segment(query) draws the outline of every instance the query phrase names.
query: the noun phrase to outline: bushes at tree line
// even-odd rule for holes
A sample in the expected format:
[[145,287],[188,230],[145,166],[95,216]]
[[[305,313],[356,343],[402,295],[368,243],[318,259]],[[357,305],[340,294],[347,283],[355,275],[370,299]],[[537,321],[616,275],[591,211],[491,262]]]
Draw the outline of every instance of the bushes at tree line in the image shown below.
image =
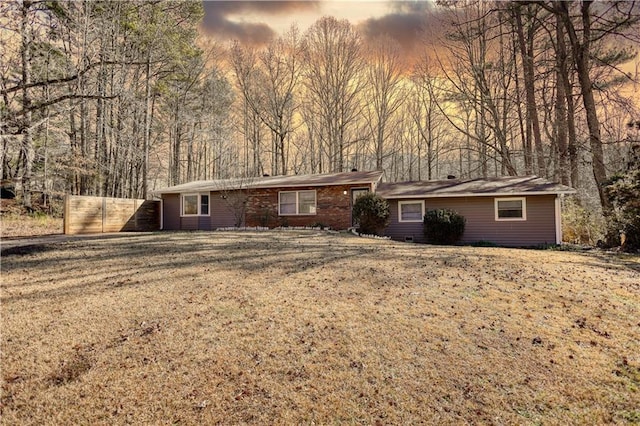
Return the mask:
[[[630,156],[626,172],[611,178],[605,189],[607,195],[613,204],[614,210],[609,220],[607,245],[612,246],[619,244],[624,251],[631,252],[640,251],[640,143],[631,148]],[[620,235],[624,235],[624,240],[621,240]]]
[[598,240],[602,239],[605,227],[604,219],[595,208],[577,197],[573,196],[564,199],[562,209],[562,229],[563,241],[573,244],[595,246]]
[[353,208],[353,217],[358,227],[358,231],[363,234],[369,234],[382,235],[384,228],[388,225],[390,214],[389,205],[387,201],[375,193],[369,192],[358,197],[355,202]]
[[464,232],[466,223],[466,219],[453,210],[445,209],[427,210],[424,219],[424,234],[428,243],[435,244],[454,244],[460,240]]

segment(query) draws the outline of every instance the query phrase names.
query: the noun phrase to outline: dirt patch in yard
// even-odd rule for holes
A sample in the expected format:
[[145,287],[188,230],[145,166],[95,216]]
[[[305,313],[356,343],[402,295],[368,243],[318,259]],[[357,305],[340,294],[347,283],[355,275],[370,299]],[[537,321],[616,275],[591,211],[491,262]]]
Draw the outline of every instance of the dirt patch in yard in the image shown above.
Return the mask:
[[439,424],[481,423],[486,424],[629,424],[640,421],[640,258],[607,254],[415,245],[318,232],[158,233],[107,239],[65,241],[48,248],[2,257],[2,388],[0,412],[3,424],[199,424],[222,423],[280,424],[284,423]]

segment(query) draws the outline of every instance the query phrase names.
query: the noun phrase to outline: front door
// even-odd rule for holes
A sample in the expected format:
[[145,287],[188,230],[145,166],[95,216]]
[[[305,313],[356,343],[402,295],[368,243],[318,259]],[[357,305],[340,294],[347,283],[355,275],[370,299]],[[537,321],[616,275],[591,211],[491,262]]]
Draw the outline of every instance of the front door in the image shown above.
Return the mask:
[[[352,188],[351,191],[351,211],[353,211],[353,207],[357,198],[360,196],[369,192],[369,188]],[[356,226],[356,224],[352,214],[352,226]]]

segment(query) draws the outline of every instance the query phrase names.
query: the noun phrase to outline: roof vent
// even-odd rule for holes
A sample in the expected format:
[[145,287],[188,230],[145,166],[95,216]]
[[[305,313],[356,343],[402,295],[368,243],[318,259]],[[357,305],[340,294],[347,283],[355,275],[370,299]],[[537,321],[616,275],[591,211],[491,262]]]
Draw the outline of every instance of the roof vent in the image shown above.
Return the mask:
[[456,179],[456,176],[454,175],[449,175],[448,174],[447,179],[452,180],[452,179]]
[[359,170],[357,168],[353,168],[352,167],[351,172],[356,172]]

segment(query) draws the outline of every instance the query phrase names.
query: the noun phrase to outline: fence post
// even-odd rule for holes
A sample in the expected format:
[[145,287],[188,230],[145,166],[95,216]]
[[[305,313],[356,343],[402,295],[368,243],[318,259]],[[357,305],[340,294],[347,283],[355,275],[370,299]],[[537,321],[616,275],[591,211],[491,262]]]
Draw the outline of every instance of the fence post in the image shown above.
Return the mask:
[[63,210],[63,234],[69,234],[69,230],[70,226],[69,222],[70,200],[71,195],[67,194],[65,194]]
[[102,197],[102,214],[101,229],[101,233],[104,233],[105,231],[105,226],[107,215],[107,202],[106,197]]

